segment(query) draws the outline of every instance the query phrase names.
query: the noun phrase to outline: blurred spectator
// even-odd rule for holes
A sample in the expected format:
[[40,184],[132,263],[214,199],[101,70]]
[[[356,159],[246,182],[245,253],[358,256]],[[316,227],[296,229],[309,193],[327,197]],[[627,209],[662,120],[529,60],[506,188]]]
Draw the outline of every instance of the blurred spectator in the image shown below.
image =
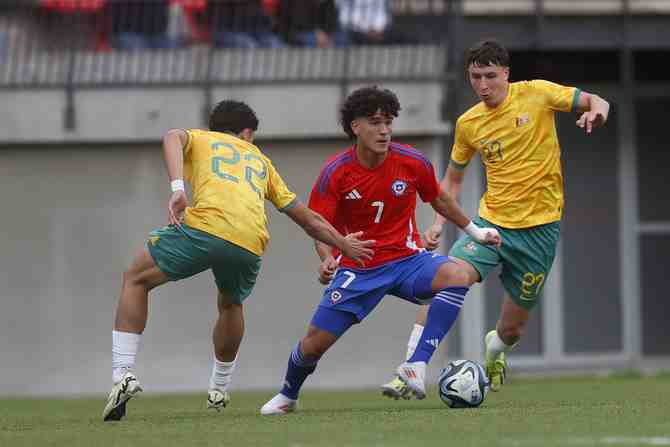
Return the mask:
[[270,17],[275,18],[277,15],[279,4],[279,0],[262,0],[263,8],[264,10]]
[[337,0],[337,6],[339,10],[339,21],[342,28],[348,35],[350,42],[357,45],[377,45],[400,44],[417,43],[414,39],[393,25],[389,0]]
[[291,44],[306,47],[318,48],[339,47],[347,45],[346,34],[339,30],[337,8],[334,0],[280,0],[277,14],[278,28],[281,35]]
[[205,17],[213,36],[214,44],[219,47],[254,48],[258,47],[267,48],[277,48],[285,46],[284,42],[272,31],[272,20],[265,10],[261,0],[209,0],[205,13]]
[[104,0],[82,0],[78,1],[66,0],[39,0],[39,8],[34,11],[34,17],[37,22],[37,29],[34,33],[42,47],[56,50],[64,48],[91,49],[98,48],[98,38],[106,39],[106,28],[103,23],[103,14]]
[[156,49],[175,48],[181,44],[181,39],[177,36],[168,35],[167,31],[170,11],[170,0],[107,0],[107,12],[111,22],[111,42],[113,47],[130,50],[151,48]]

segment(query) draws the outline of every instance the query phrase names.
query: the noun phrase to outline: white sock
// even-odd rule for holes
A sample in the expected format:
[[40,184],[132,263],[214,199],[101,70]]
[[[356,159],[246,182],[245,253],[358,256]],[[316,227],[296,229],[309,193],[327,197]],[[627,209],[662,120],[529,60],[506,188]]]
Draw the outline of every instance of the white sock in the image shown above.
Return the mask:
[[507,345],[500,337],[496,329],[493,335],[486,344],[486,360],[489,361],[496,358],[501,352],[507,352],[511,350],[516,344],[512,345]]
[[135,358],[139,348],[140,334],[119,331],[113,330],[112,365],[112,375],[113,383],[118,383],[122,378],[125,372],[132,369],[135,363]]
[[414,353],[424,329],[424,326],[418,324],[414,324],[413,328],[410,335],[407,346],[406,360],[410,359]]
[[209,389],[218,389],[223,392],[227,391],[228,387],[232,380],[232,375],[235,369],[237,358],[231,362],[224,362],[214,358],[213,366],[209,384]]

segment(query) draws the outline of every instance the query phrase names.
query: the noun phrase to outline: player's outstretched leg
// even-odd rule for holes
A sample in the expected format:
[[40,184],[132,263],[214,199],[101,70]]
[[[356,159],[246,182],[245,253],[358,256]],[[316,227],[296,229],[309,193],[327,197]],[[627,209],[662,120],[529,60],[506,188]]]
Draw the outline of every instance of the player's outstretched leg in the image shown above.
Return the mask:
[[[222,411],[230,401],[229,389],[236,366],[237,357],[244,332],[243,304],[234,302],[226,293],[220,290],[218,294],[218,302],[219,316],[213,330],[214,355],[212,371],[209,382],[207,402],[207,409]],[[230,361],[219,360],[221,358]]]
[[426,367],[436,349],[456,320],[468,289],[467,287],[448,287],[437,292],[433,297],[428,311],[426,323],[414,353],[409,360],[397,367],[397,373],[399,377],[410,389],[417,399],[425,399],[425,379]]
[[484,339],[486,350],[486,371],[490,381],[490,389],[493,391],[499,391],[506,380],[509,370],[506,359],[506,353],[510,352],[518,343],[523,335],[525,327],[529,318],[529,310],[514,302],[509,293],[506,293],[504,297],[500,317],[495,329],[487,333]]
[[305,337],[296,345],[289,356],[288,365],[282,387],[277,395],[265,404],[260,411],[262,415],[274,415],[285,414],[296,410],[300,390],[308,376],[316,370],[317,363],[324,354],[353,323],[356,318],[355,314],[327,309],[320,306],[314,316]]
[[124,273],[121,293],[118,304],[112,338],[112,380],[114,384],[103,412],[103,421],[117,421],[125,417],[127,401],[142,391],[136,376],[131,372],[134,366],[141,335],[145,328],[148,315],[148,293],[155,287],[168,281],[167,277],[157,266],[146,246],[134,260],[131,265]]
[[[411,399],[412,395],[411,391],[403,381],[396,375],[390,382],[381,385],[382,395],[397,400],[401,398],[407,400]],[[406,359],[407,361],[413,355],[424,328],[426,318],[428,309],[428,306],[421,306],[421,309],[417,318],[417,323],[415,323],[409,338],[407,346]],[[420,319],[421,324],[417,324]]]
[[490,389],[495,392],[499,391],[505,382],[507,370],[506,356],[504,351],[496,352],[492,352],[492,346],[498,337],[496,328],[486,334],[485,338],[486,354],[486,372],[490,382]]
[[128,371],[122,376],[121,380],[114,385],[109,395],[107,403],[103,411],[103,421],[118,421],[124,417],[126,412],[126,403],[143,390],[136,376],[132,372]]
[[285,414],[296,410],[299,391],[307,377],[315,371],[318,359],[311,358],[306,358],[301,349],[301,343],[305,341],[304,340],[295,346],[289,358],[288,365],[283,385],[279,393],[276,395],[262,407],[260,411],[261,415],[276,415]]

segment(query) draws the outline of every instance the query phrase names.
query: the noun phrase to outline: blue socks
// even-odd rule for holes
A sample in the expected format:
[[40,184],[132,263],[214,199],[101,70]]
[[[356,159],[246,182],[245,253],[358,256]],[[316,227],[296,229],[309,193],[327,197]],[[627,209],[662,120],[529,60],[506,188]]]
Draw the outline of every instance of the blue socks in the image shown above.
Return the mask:
[[429,363],[431,357],[441,341],[446,335],[456,320],[465,298],[465,296],[469,288],[465,287],[449,287],[438,292],[433,298],[429,308],[426,324],[416,349],[408,362],[422,362]]
[[315,371],[317,363],[319,359],[305,359],[300,349],[300,343],[297,343],[290,355],[284,382],[280,392],[282,394],[290,399],[297,400],[300,389],[307,377]]

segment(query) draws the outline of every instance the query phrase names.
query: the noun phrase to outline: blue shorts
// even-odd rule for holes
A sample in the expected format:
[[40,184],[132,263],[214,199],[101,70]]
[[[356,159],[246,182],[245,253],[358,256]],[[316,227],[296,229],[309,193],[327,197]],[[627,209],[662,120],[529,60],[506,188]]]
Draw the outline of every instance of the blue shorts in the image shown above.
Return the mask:
[[448,257],[428,252],[423,252],[375,268],[367,269],[339,268],[330,285],[325,290],[321,301],[312,321],[312,325],[340,336],[345,331],[338,329],[343,325],[330,319],[349,319],[354,323],[362,321],[379,303],[385,295],[392,295],[416,304],[428,304],[433,296],[431,283],[439,267],[444,263],[450,261]]

